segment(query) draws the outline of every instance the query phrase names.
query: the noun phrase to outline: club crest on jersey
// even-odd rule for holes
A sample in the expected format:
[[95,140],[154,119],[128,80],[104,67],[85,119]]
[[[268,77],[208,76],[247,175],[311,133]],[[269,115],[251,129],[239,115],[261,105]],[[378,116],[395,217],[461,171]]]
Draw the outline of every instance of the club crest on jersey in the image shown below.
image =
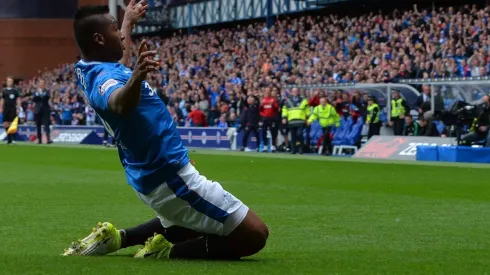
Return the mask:
[[118,84],[118,81],[114,79],[110,79],[105,82],[99,87],[99,92],[102,96],[103,95],[107,92],[109,88],[114,86]]

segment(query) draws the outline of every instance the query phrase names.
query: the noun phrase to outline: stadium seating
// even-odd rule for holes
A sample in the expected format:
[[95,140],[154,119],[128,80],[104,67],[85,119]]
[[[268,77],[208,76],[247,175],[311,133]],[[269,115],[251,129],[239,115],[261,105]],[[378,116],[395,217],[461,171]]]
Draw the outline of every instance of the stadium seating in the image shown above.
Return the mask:
[[310,140],[311,144],[316,144],[323,134],[323,130],[319,122],[318,121],[314,121],[311,125],[310,132]]
[[334,147],[333,154],[335,155],[339,155],[343,154],[344,150],[351,149],[353,153],[357,151],[357,145],[360,141],[362,130],[364,123],[362,119],[363,118],[359,118],[355,124],[351,116],[346,120],[342,118],[343,122],[339,130],[335,132],[334,137],[333,143]]
[[[183,112],[174,112],[185,117],[192,104],[197,104],[206,115],[216,118],[223,114],[239,116],[246,103],[247,96],[251,94],[261,99],[265,87],[276,88],[281,100],[286,96],[280,91],[283,84],[307,83],[316,84],[342,83],[352,81],[363,83],[389,83],[408,78],[422,78],[425,72],[431,77],[490,76],[490,65],[488,51],[480,51],[483,46],[475,44],[468,48],[462,47],[462,51],[468,54],[459,56],[441,51],[431,55],[426,52],[428,48],[440,49],[449,39],[433,39],[423,42],[406,37],[408,29],[414,33],[410,36],[425,35],[436,38],[443,32],[447,37],[449,30],[445,24],[433,24],[433,22],[451,22],[450,27],[456,30],[461,29],[465,16],[469,25],[463,28],[471,30],[463,34],[468,41],[474,40],[478,13],[488,13],[488,9],[467,9],[455,14],[446,9],[409,10],[398,15],[402,20],[393,18],[391,12],[385,17],[374,13],[359,17],[327,15],[315,17],[303,16],[293,18],[285,17],[275,22],[274,28],[264,28],[263,24],[252,23],[238,28],[205,31],[168,37],[146,37],[149,48],[158,50],[160,59],[163,65],[161,71],[150,74],[150,83],[164,100],[168,101],[170,110],[178,108]],[[52,92],[53,122],[60,123],[61,110],[66,109],[65,98],[71,99],[69,107],[75,115],[73,124],[83,124],[91,110],[85,107],[84,97],[77,94],[73,64],[63,64],[53,70],[43,70],[31,80],[22,81],[18,86],[22,91],[22,107],[25,114],[32,107],[30,94],[35,80],[42,78],[48,81],[47,86]],[[351,125],[345,125],[333,130],[333,142],[337,145],[351,145],[357,143],[359,126]],[[415,61],[416,52],[429,56],[435,64],[435,58],[441,59],[441,64],[455,63],[455,69],[440,72],[438,66],[428,66]],[[393,39],[385,37],[382,31],[376,30],[376,25],[392,27],[396,35]],[[321,130],[315,123],[308,134],[313,142],[321,137]],[[343,94],[328,90],[327,96],[332,103],[339,102]],[[308,46],[295,45],[296,39],[309,36]],[[346,39],[332,39],[330,34],[345,31]],[[388,122],[389,116],[383,109],[379,116],[383,123]],[[455,99],[444,98],[444,107],[450,106]],[[257,52],[269,54],[272,58],[257,58]],[[239,48],[244,45],[261,45],[257,49]],[[150,0],[150,6],[158,6],[162,1]],[[488,34],[479,34],[479,41],[487,40]],[[351,111],[366,112],[352,104]],[[328,49],[332,54],[326,58],[321,54]],[[134,41],[132,50],[134,54],[139,41]],[[469,53],[478,51],[480,56],[474,58]],[[406,44],[406,50],[400,51],[400,44]],[[420,13],[428,14],[421,19],[416,19]],[[286,48],[290,48],[292,53],[284,54]],[[132,59],[133,64],[137,58],[133,54]],[[467,62],[465,67],[461,66],[463,60]],[[220,107],[217,103],[216,97],[220,98]],[[280,48],[276,42],[282,39]],[[438,130],[444,126],[438,122]],[[407,67],[406,59],[412,61]],[[426,26],[413,29],[417,25]],[[20,121],[26,122],[27,116]],[[215,120],[210,120],[211,127]],[[311,94],[305,93],[306,98]]]

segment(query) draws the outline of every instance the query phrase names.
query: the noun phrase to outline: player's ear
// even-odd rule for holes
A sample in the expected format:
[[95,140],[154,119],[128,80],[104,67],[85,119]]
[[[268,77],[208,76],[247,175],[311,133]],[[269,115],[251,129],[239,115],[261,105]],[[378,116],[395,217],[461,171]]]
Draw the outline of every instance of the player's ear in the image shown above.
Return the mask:
[[93,37],[94,41],[97,45],[102,46],[105,44],[105,40],[103,35],[99,33],[94,33]]

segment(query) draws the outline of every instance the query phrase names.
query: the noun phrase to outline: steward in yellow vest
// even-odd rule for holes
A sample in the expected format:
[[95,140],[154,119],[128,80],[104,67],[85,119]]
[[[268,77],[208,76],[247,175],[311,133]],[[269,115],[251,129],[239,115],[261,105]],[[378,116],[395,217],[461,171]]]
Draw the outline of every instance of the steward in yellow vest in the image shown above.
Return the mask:
[[291,153],[296,155],[297,151],[296,142],[298,137],[300,145],[299,152],[302,155],[304,144],[303,131],[306,121],[310,114],[310,107],[306,99],[300,96],[299,95],[299,90],[296,88],[292,88],[292,95],[287,98],[284,105],[282,109],[283,124],[287,124],[291,134]]
[[375,135],[380,135],[381,122],[380,121],[380,109],[379,105],[375,102],[375,98],[373,97],[369,97],[368,101],[367,116],[366,123],[369,127],[368,135],[368,139]]
[[391,101],[391,113],[389,125],[393,128],[393,132],[395,136],[399,136],[403,135],[405,118],[409,113],[410,109],[408,105],[404,99],[400,95],[399,91],[392,91],[393,97]]
[[332,151],[332,142],[330,137],[330,133],[333,126],[340,127],[340,117],[335,108],[331,105],[326,102],[326,98],[322,97],[320,100],[320,105],[316,106],[313,111],[308,121],[308,124],[311,124],[313,121],[318,120],[323,130],[323,142],[322,155],[331,155]]

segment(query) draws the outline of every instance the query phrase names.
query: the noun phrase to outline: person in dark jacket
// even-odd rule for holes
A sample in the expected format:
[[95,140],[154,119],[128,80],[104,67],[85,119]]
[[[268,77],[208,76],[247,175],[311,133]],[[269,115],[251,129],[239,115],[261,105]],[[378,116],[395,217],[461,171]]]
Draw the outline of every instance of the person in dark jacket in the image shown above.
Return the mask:
[[254,97],[250,96],[247,100],[247,106],[244,110],[242,115],[242,127],[240,127],[245,129],[245,133],[242,142],[242,146],[241,151],[244,151],[247,146],[249,136],[252,131],[256,137],[257,143],[257,150],[260,143],[259,130],[260,114],[260,110],[258,102]]
[[417,99],[416,104],[418,108],[419,116],[421,116],[428,111],[430,111],[431,107],[431,89],[429,85],[423,85],[422,88],[422,93]]
[[52,143],[50,136],[50,104],[49,106],[50,93],[45,87],[45,80],[40,79],[38,83],[38,87],[33,94],[34,110],[35,119],[37,130],[38,143],[41,144],[42,142],[42,131],[41,126],[44,126],[48,144]]
[[418,133],[414,135],[417,136],[429,136],[436,137],[440,136],[435,123],[431,120],[427,120],[426,118],[422,117],[420,119],[419,117],[418,126],[419,124]]

